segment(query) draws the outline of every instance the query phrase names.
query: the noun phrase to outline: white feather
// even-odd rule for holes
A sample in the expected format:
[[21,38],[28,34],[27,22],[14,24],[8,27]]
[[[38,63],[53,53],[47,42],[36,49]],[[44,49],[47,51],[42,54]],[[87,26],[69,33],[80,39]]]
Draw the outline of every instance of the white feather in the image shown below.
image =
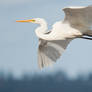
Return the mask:
[[65,13],[65,18],[63,22],[60,21],[55,23],[52,27],[52,30],[49,32],[51,33],[45,34],[47,30],[47,25],[45,21],[43,20],[40,21],[41,24],[41,28],[40,26],[36,31],[37,36],[40,38],[40,42],[38,50],[38,63],[40,68],[42,68],[46,66],[48,66],[52,64],[57,61],[58,57],[59,59],[60,57],[65,50],[70,41],[74,39],[75,38],[83,36],[83,34],[92,34],[92,31],[90,31],[90,27],[92,24],[92,6],[87,6],[89,7],[68,7],[63,9]]
[[92,6],[87,6],[89,7],[75,7],[77,8],[71,7],[67,7],[63,9],[65,13],[65,17],[64,22],[70,24],[70,26],[78,30],[83,34],[88,33],[92,25]]
[[40,42],[38,50],[38,63],[41,70],[44,66],[45,67],[51,65],[56,62],[57,58],[58,60],[62,54],[65,50],[67,46],[72,39],[63,40],[51,41],[45,41],[41,39],[39,40]]

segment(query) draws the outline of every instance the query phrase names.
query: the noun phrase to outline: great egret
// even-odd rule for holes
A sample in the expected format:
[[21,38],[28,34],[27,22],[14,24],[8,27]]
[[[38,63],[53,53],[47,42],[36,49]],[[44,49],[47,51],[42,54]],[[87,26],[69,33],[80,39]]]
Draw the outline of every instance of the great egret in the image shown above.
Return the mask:
[[[40,27],[37,28],[35,32],[36,32],[36,34],[39,39],[38,56],[38,63],[40,68],[42,68],[46,66],[48,66],[55,62],[56,62],[56,61],[62,54],[66,48],[70,41],[71,41],[76,38],[81,38],[88,39],[92,40],[92,38],[86,38],[89,36],[91,36],[92,34],[91,28],[92,22],[92,6],[88,6],[86,7],[71,7],[63,8],[63,10],[65,13],[65,19],[62,21],[57,22],[53,25],[52,30],[48,32],[47,30],[48,30],[47,24],[45,20],[41,18],[37,18],[26,20],[18,20],[15,22],[28,22],[40,24]],[[84,36],[88,36],[86,37],[84,37]]]

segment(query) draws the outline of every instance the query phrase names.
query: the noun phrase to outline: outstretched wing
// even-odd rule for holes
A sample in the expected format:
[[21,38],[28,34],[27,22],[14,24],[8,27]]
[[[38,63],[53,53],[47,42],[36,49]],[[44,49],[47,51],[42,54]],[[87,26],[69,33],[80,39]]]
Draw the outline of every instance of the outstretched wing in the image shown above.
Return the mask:
[[84,29],[87,30],[85,29],[89,30],[91,25],[92,25],[92,6],[87,6],[89,7],[71,7],[65,8],[63,9],[65,13],[65,17],[64,22],[67,22],[73,27],[84,30]]
[[39,67],[40,69],[46,66],[52,65],[52,64],[56,62],[56,61],[62,54],[66,48],[69,43],[72,39],[60,40],[52,41],[48,41],[48,42],[44,40],[40,39],[39,41],[38,54],[38,61]]

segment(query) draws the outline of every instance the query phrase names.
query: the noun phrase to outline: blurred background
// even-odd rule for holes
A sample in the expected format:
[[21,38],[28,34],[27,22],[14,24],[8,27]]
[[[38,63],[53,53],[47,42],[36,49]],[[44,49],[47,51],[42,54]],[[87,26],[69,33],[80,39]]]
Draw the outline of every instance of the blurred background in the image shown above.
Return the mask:
[[59,91],[68,92],[66,91],[75,92],[79,92],[77,91],[84,92],[91,92],[92,90],[92,42],[87,40],[79,39],[73,40],[69,45],[67,49],[64,53],[63,55],[54,66],[49,68],[45,68],[42,70],[39,69],[37,63],[37,54],[38,40],[36,36],[34,31],[37,26],[36,24],[26,23],[16,23],[16,20],[23,19],[39,18],[43,18],[48,22],[48,26],[50,30],[51,29],[54,22],[59,21],[64,19],[64,13],[62,10],[62,8],[70,6],[85,6],[92,5],[92,1],[90,0],[0,0],[0,51],[0,92],[38,92],[36,91],[43,92],[41,91],[48,92],[55,92]]

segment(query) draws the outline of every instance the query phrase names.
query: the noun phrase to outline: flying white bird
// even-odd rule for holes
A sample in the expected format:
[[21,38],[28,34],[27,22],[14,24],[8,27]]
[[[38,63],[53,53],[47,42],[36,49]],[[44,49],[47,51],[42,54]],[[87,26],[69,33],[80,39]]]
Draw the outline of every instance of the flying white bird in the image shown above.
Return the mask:
[[51,29],[48,33],[48,29],[47,24],[45,20],[41,18],[37,18],[26,20],[18,20],[15,22],[29,22],[39,24],[41,25],[35,30],[36,34],[39,39],[38,56],[38,63],[40,68],[42,68],[46,66],[52,65],[62,54],[66,48],[70,41],[71,41],[76,38],[82,38],[92,40],[92,38],[88,38],[86,37],[90,37],[92,36],[92,32],[91,28],[92,24],[92,6],[89,6],[85,7],[71,7],[63,8],[63,10],[65,13],[65,19],[62,21],[57,22],[53,25],[52,30]]

